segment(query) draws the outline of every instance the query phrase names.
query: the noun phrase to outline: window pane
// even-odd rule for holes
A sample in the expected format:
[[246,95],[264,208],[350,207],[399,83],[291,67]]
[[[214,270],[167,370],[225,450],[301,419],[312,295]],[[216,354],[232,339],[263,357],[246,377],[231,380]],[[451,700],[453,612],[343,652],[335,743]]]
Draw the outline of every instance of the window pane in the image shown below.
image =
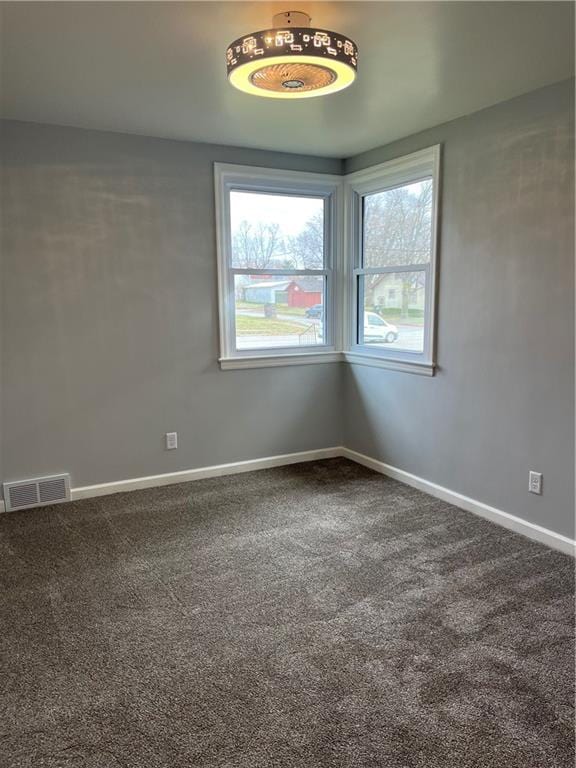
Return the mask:
[[306,347],[325,344],[324,335],[325,280],[321,277],[275,275],[271,278],[260,275],[235,275],[235,302],[236,348],[240,350],[280,347]]
[[388,266],[400,266],[426,263],[430,262],[431,237],[432,190],[432,179],[421,181],[369,195],[364,197],[363,236],[363,267],[374,268]]
[[373,347],[422,353],[424,349],[424,330],[426,271],[385,273],[360,276],[359,289],[360,305],[363,311],[363,322],[359,322],[359,343]]
[[251,269],[322,269],[324,265],[324,198],[247,192],[232,190],[230,196],[232,267]]

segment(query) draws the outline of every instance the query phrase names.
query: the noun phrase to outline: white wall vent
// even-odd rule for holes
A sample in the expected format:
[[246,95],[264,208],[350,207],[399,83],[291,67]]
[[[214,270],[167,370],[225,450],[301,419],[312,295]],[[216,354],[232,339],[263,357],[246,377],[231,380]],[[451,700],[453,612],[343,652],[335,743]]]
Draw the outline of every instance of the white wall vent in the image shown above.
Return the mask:
[[70,500],[70,478],[68,474],[45,477],[30,479],[31,480],[3,483],[3,491],[6,511],[25,509]]

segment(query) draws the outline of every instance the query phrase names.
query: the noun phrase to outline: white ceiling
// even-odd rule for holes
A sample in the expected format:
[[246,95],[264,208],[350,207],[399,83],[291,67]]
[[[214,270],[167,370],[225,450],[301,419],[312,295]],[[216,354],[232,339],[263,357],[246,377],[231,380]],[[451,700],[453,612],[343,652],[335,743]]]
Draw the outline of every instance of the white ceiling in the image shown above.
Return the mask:
[[[2,114],[9,118],[145,134],[155,136],[341,157],[349,156],[573,75],[574,7],[572,2],[292,2],[280,3],[258,2],[2,2]],[[291,9],[308,11],[315,25],[350,35],[359,45],[359,73],[355,85],[343,92],[315,99],[287,102],[251,97],[233,89],[226,81],[224,54],[228,43],[242,34],[267,27],[274,12]]]

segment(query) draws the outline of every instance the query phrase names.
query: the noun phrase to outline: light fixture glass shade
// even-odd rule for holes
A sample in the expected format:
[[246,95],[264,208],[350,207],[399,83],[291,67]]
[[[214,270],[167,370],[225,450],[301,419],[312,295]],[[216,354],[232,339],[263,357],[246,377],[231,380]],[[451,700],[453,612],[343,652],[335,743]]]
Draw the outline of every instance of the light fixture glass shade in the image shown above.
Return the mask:
[[357,68],[357,47],[354,42],[342,35],[329,31],[305,27],[295,27],[285,26],[256,32],[238,39],[229,46],[226,53],[227,72],[230,83],[244,92],[265,97],[289,99],[312,97],[335,92],[347,87],[355,80]]

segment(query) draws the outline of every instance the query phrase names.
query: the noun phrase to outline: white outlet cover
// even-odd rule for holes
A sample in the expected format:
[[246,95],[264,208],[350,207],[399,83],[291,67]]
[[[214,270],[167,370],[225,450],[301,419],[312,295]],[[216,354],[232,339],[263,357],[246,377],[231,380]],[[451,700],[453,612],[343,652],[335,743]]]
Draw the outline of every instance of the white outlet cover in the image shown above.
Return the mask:
[[172,450],[177,449],[178,443],[178,437],[177,432],[170,432],[165,434],[166,446],[166,450]]
[[540,495],[542,494],[542,474],[534,471],[530,471],[529,476],[529,492]]

